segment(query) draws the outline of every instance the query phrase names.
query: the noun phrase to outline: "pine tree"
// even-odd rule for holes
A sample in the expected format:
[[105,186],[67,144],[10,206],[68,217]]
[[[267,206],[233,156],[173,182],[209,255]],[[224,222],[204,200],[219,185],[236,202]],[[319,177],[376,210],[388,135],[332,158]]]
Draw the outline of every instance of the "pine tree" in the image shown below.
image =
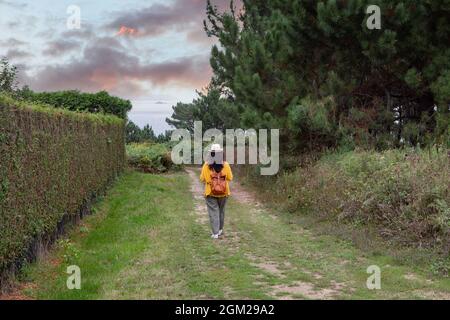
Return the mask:
[[236,105],[229,99],[223,98],[220,91],[213,86],[209,86],[206,93],[197,92],[198,98],[194,99],[191,103],[179,103],[173,107],[174,111],[172,117],[166,120],[167,123],[178,129],[186,129],[193,133],[194,131],[194,121],[202,121],[203,132],[209,129],[217,129],[223,132],[227,129],[233,129],[239,127],[239,114]]
[[[238,15],[234,9],[221,13],[208,2],[208,20],[205,25],[208,35],[218,37],[220,44],[212,49],[211,64],[214,71],[214,84],[232,96],[240,111],[243,126],[283,128],[284,137],[294,142],[309,140],[300,146],[334,146],[343,140],[355,143],[365,143],[381,148],[410,144],[426,143],[424,137],[447,129],[449,107],[450,33],[450,8],[443,1],[341,0],[308,1],[304,0],[282,1],[243,0],[244,9]],[[367,17],[366,8],[373,3],[381,8],[381,29],[369,30],[366,25]],[[323,120],[323,125],[317,126],[318,117]]]
[[17,77],[18,71],[16,66],[10,64],[8,60],[6,58],[2,58],[1,60],[0,58],[0,93],[5,92],[10,94],[14,93],[17,89],[18,85]]

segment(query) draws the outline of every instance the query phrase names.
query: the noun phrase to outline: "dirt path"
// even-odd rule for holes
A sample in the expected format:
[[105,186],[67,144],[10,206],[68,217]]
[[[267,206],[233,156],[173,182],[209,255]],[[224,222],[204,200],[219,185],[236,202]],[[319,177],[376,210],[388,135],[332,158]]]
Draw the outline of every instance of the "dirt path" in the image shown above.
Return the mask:
[[[255,196],[243,188],[238,182],[235,181],[230,184],[232,191],[232,201],[250,210],[239,210],[238,216],[235,214],[227,215],[227,225],[225,235],[222,239],[217,242],[218,246],[225,247],[227,251],[235,253],[241,251],[248,260],[250,265],[258,269],[260,273],[254,276],[254,284],[268,293],[271,297],[285,300],[289,300],[298,298],[319,299],[330,299],[338,296],[344,289],[345,285],[333,281],[328,288],[320,288],[311,283],[298,280],[286,281],[286,272],[290,272],[293,267],[289,261],[279,262],[271,260],[271,257],[255,253],[251,249],[252,245],[248,246],[243,242],[250,237],[254,230],[243,230],[239,231],[237,227],[240,223],[240,219],[246,218],[255,223],[261,215],[275,221],[277,217],[267,212],[262,205],[256,200]],[[193,169],[188,169],[187,171],[191,179],[191,191],[195,200],[195,210],[198,217],[197,221],[209,228],[209,221],[204,200],[203,193],[204,187],[198,179],[198,171]],[[281,280],[284,282],[276,285],[270,284],[274,279]],[[228,298],[232,298],[232,288],[228,288]],[[323,278],[318,274],[309,273],[315,278],[319,279]],[[235,207],[231,205],[233,213],[236,213]],[[299,232],[305,233],[307,231],[298,229]],[[268,277],[271,281],[264,282]]]

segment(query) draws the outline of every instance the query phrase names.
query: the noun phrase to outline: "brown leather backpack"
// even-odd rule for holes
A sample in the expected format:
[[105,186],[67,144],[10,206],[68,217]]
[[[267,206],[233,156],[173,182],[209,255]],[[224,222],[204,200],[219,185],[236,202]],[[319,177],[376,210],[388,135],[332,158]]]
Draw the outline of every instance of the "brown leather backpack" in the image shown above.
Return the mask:
[[221,196],[226,195],[226,176],[224,175],[220,172],[218,173],[213,170],[212,169],[211,176],[211,190],[213,195]]

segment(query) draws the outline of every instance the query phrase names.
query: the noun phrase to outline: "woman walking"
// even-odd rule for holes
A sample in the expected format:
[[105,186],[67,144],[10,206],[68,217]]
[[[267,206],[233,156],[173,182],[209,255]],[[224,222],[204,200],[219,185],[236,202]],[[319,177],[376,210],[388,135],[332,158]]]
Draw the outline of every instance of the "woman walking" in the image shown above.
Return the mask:
[[233,179],[231,168],[229,164],[223,160],[223,148],[218,144],[213,144],[209,150],[208,159],[202,168],[200,180],[205,183],[205,197],[212,230],[212,239],[218,239],[223,233],[225,214],[225,208],[227,200],[230,195],[229,181]]

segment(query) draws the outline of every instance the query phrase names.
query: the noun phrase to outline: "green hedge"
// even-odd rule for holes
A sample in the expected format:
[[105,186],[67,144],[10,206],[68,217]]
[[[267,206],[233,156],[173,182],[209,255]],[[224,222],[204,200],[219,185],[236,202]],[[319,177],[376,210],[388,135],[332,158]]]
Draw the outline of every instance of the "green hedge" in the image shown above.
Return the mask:
[[125,162],[124,121],[114,116],[108,116],[99,114],[77,113],[65,110],[15,101],[8,97],[0,95],[0,287],[2,276],[8,270],[21,265],[25,259],[30,259],[30,247],[40,239],[48,239],[47,235],[54,234],[60,228],[63,221],[79,216],[82,209],[98,194],[104,191],[107,185],[123,170]]

